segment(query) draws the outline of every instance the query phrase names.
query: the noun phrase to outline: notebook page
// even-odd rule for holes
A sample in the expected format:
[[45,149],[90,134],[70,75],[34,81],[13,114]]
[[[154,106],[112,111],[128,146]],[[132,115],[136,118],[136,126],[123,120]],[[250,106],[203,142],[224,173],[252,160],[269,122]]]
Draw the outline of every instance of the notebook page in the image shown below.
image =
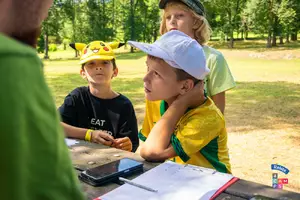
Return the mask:
[[150,170],[136,178],[132,181],[159,191],[157,193],[148,191],[128,184],[125,184],[114,190],[100,197],[103,200],[130,200],[134,199],[151,200],[180,200],[185,199],[194,200],[208,200],[216,191],[234,177],[230,174],[218,173],[220,172],[215,173],[215,170],[189,165],[182,165],[169,161],[168,161]]

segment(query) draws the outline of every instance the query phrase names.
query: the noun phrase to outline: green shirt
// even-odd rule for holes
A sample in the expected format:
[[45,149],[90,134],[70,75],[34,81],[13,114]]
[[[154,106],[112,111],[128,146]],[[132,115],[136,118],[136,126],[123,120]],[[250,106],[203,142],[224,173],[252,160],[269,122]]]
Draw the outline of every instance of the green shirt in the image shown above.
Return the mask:
[[205,88],[208,96],[213,96],[217,94],[228,90],[233,88],[236,85],[227,63],[221,52],[217,51],[217,50],[207,46],[203,46],[203,49],[205,53],[207,61],[207,65],[210,70],[210,72],[205,79]]
[[0,158],[1,166],[0,175],[2,184],[0,191],[0,198],[10,200],[76,200],[83,199],[83,195],[80,190],[79,183],[72,166],[67,147],[64,141],[64,135],[52,97],[43,77],[42,64],[36,53],[35,49],[24,45],[1,34],[0,35],[0,89],[1,93],[0,114]]

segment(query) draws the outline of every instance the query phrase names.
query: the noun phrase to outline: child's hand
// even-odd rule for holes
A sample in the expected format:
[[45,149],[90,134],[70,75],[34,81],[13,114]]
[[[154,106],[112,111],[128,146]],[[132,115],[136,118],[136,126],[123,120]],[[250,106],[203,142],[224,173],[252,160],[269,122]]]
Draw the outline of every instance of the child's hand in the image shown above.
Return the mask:
[[186,106],[186,108],[193,107],[191,108],[196,107],[200,105],[204,102],[205,98],[204,93],[204,83],[205,82],[201,81],[195,85],[191,90],[182,95],[179,95],[175,101],[173,102],[182,106]]
[[127,137],[123,137],[125,138],[119,138],[115,139],[113,144],[112,147],[113,147],[127,151],[131,151],[132,149],[132,144],[131,140]]
[[92,142],[105,145],[108,146],[109,146],[113,145],[114,141],[114,140],[113,136],[112,136],[106,132],[101,130],[96,130],[92,132],[91,139]]

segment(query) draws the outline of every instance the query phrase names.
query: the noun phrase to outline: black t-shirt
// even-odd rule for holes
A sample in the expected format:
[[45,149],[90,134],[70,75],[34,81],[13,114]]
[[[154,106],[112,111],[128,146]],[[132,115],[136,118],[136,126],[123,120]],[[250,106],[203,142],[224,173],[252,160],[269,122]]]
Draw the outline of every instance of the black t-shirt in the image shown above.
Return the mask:
[[77,127],[90,129],[97,130],[105,130],[115,138],[129,137],[133,145],[132,151],[136,150],[139,144],[137,122],[134,109],[129,99],[121,94],[113,99],[101,99],[92,95],[88,87],[79,87],[74,90],[69,94],[65,98],[64,102],[59,109],[63,122],[70,125]]

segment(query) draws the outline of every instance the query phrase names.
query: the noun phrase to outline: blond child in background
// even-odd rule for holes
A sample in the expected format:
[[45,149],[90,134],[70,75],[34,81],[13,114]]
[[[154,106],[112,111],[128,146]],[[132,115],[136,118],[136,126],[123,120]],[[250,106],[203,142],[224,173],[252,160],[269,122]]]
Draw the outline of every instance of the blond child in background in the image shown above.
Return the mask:
[[235,82],[228,66],[228,65],[221,52],[217,51],[217,50],[206,45],[209,39],[211,34],[211,30],[208,22],[205,17],[205,12],[203,4],[198,0],[162,0],[159,2],[159,6],[163,11],[160,32],[162,34],[172,30],[178,30],[183,32],[191,37],[197,41],[202,47],[205,53],[208,68],[210,69],[210,74],[204,79],[205,86],[205,90],[207,94],[214,102],[224,115],[225,107],[225,92],[235,87]]

